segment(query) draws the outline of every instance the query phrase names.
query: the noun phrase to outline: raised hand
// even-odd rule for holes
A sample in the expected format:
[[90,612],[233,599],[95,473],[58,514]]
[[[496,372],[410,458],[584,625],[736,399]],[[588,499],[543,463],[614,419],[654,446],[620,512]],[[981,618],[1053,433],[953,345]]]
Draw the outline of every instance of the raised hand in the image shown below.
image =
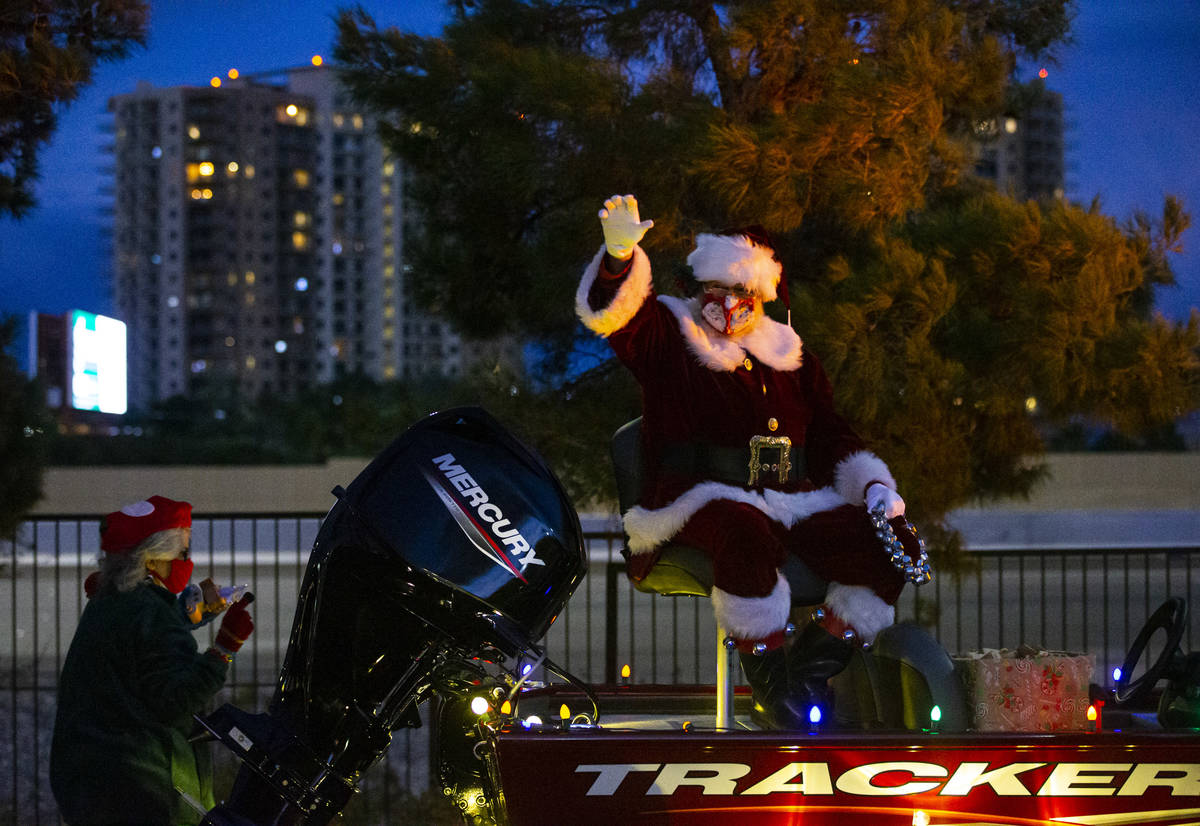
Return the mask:
[[640,221],[637,200],[633,195],[615,195],[604,201],[604,206],[599,213],[607,252],[614,258],[625,261],[633,254],[633,249],[653,225],[653,220]]

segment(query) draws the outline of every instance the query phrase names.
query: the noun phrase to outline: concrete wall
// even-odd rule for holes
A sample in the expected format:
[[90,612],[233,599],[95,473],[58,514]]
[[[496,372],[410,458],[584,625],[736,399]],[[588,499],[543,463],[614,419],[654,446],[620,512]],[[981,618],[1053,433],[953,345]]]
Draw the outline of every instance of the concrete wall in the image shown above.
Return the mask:
[[989,510],[1043,511],[1069,509],[1163,510],[1182,509],[1200,509],[1200,452],[1168,453],[1137,453],[1113,452],[1053,454],[1047,456],[1050,475],[1029,500],[1014,500],[987,504]]
[[322,465],[257,466],[109,466],[47,468],[43,482],[43,497],[31,514],[104,515],[128,503],[156,494],[191,502],[197,514],[273,512],[296,513],[326,512],[336,501],[329,491],[337,484],[347,486],[368,463],[368,459],[339,458]]
[[[348,485],[370,460],[362,458],[339,458],[322,465],[260,466],[162,466],[64,467],[47,469],[44,481],[44,497],[35,508],[34,514],[102,514],[155,493],[192,502],[198,512],[324,512],[335,502],[329,491],[335,484]],[[982,510],[999,515],[1059,511],[1129,511],[1200,510],[1200,453],[1103,453],[1053,454],[1048,457],[1050,477],[1029,500],[1012,500],[964,510]],[[914,500],[920,491],[908,491],[901,484],[901,494]]]

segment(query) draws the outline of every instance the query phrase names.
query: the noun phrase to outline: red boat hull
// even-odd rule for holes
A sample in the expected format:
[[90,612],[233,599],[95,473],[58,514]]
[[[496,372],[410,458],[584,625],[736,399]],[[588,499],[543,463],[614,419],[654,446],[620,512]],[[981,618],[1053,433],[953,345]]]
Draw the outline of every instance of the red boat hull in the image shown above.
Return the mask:
[[1161,733],[902,735],[753,732],[736,733],[533,729],[514,727],[496,735],[494,757],[509,822],[515,826],[575,824],[685,824],[699,826],[730,824],[830,826],[861,822],[873,826],[1031,826],[1156,824],[1175,826],[1200,824],[1200,736]]

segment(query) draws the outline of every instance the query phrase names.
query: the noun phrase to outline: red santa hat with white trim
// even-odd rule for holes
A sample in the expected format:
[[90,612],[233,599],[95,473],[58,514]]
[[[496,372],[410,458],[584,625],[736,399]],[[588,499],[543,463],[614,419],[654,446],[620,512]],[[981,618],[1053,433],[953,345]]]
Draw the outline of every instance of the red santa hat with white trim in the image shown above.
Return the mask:
[[[735,230],[718,234],[702,233],[696,236],[695,247],[686,260],[699,283],[715,283],[729,288],[742,287],[767,302],[777,299],[777,288],[783,277],[782,266],[764,231],[754,228],[745,230]],[[787,293],[785,284],[782,295],[787,303]]]
[[187,502],[174,500],[155,495],[145,500],[127,505],[103,518],[100,525],[101,547],[104,552],[119,554],[126,553],[135,548],[152,535],[164,530],[191,526],[192,505]]

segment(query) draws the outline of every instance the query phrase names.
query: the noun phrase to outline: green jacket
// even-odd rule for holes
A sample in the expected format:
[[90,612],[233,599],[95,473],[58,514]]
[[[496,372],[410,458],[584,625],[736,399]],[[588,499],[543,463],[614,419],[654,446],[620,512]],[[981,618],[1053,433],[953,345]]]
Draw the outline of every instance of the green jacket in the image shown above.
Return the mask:
[[201,816],[180,797],[179,789],[209,808],[214,806],[208,745],[196,747],[187,741],[194,727],[193,714],[203,711],[223,683],[229,666],[218,658],[198,652],[198,646],[172,594],[155,585],[144,584],[127,593],[103,590],[87,603],[66,657],[60,679],[50,762],[50,784],[65,821],[72,826],[89,826],[119,822],[197,824]]

